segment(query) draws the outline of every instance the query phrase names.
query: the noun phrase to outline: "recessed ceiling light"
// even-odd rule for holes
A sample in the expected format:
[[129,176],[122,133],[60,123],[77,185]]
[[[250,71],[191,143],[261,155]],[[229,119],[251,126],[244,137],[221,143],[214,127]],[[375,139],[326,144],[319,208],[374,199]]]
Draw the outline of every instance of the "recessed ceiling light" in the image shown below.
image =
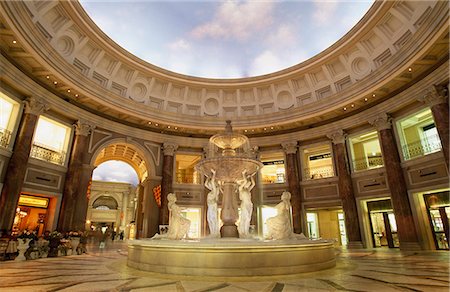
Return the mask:
[[72,90],[68,89],[67,92],[70,93],[71,91]]
[[179,128],[177,127],[173,128],[176,130]]
[[245,131],[244,129],[244,132],[248,132],[247,128]]
[[166,127],[169,129],[172,127],[170,125]]
[[253,132],[254,132],[254,129],[250,130]]
[[267,128],[264,128],[264,130],[267,130]]
[[346,111],[347,109],[348,108],[344,107],[343,110]]
[[155,126],[158,126],[160,124],[156,123]]
[[372,97],[375,97],[377,95],[373,94],[372,93]]
[[75,93],[75,97],[78,97],[80,95],[76,94]]
[[58,82],[56,81],[53,82],[56,86]]
[[368,98],[364,98],[364,101],[367,102],[368,100]]
[[149,121],[148,124],[151,125],[152,123],[153,122]]
[[410,66],[408,69],[409,72],[412,72],[412,68]]
[[15,44],[18,42],[15,40],[13,40],[12,43]]
[[273,125],[271,128],[272,129],[274,129]]
[[353,109],[355,105],[353,104],[351,104],[351,106]]
[[50,79],[50,76],[48,75],[47,74],[46,79]]

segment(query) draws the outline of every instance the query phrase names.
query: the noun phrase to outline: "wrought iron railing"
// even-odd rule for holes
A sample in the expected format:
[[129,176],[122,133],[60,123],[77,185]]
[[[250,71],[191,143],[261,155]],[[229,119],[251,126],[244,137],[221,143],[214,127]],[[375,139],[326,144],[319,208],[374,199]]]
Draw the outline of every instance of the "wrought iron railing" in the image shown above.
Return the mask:
[[11,132],[10,131],[6,129],[0,128],[0,147],[2,147],[7,148],[10,142],[11,134]]
[[309,180],[313,179],[317,179],[331,177],[335,176],[333,166],[331,163],[330,165],[326,165],[318,167],[305,168],[304,171],[304,179]]
[[441,150],[442,146],[438,135],[434,135],[432,136],[428,136],[427,139],[422,139],[402,146],[402,150],[405,161],[406,160],[436,152]]
[[47,146],[34,143],[31,150],[30,156],[34,158],[42,160],[61,165],[64,165],[65,157],[65,152],[61,151],[52,150]]
[[360,171],[375,168],[380,167],[384,165],[383,159],[380,155],[375,157],[368,157],[360,159],[356,159],[352,161],[353,165],[353,170],[356,171]]

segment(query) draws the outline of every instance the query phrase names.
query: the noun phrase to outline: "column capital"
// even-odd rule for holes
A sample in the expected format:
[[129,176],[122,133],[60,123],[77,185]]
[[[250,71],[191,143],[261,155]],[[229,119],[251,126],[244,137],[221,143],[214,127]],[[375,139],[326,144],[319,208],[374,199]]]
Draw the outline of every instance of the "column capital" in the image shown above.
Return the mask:
[[75,129],[75,135],[87,136],[95,129],[95,125],[92,124],[84,120],[79,119],[74,125]]
[[297,143],[296,141],[294,142],[285,142],[281,143],[281,145],[286,154],[293,154],[297,153]]
[[437,85],[433,85],[425,91],[424,95],[417,98],[419,101],[424,103],[430,106],[431,107],[438,104],[445,103],[446,103],[447,98],[448,94],[448,90],[445,86]]
[[327,135],[328,138],[331,139],[332,143],[335,144],[344,144],[346,139],[347,134],[341,129]]
[[50,109],[50,105],[43,99],[38,97],[31,96],[24,100],[25,107],[24,108],[25,113],[26,113],[38,116],[44,112],[49,110]]
[[178,145],[174,143],[164,143],[163,146],[163,153],[166,157],[166,155],[170,156],[174,156],[175,151],[178,149]]
[[369,123],[379,131],[387,129],[391,129],[392,125],[392,119],[387,113],[383,113],[370,120],[369,119]]

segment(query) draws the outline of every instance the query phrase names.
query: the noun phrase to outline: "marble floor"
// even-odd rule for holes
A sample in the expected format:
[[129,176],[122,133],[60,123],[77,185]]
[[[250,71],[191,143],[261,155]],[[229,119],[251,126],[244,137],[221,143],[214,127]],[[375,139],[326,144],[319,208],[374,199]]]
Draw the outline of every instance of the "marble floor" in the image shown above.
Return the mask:
[[417,291],[449,291],[449,253],[445,251],[421,252],[405,252],[383,249],[356,251],[337,250],[337,266],[331,269],[288,277],[249,278],[237,280],[165,276],[134,270],[126,266],[127,249],[123,241],[108,244],[106,249],[102,250],[90,245],[88,254],[23,261],[0,261],[0,291],[145,291],[194,291],[203,292],[216,291],[220,292],[233,291],[257,291],[278,292],[301,291]]

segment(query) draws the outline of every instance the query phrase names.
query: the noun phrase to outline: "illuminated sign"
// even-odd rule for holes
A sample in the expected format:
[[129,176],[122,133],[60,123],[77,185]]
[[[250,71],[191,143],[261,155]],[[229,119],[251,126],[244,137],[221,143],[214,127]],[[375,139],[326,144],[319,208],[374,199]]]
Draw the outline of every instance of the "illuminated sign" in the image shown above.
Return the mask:
[[19,201],[19,205],[26,206],[42,208],[48,208],[49,198],[38,197],[26,195],[20,195]]

